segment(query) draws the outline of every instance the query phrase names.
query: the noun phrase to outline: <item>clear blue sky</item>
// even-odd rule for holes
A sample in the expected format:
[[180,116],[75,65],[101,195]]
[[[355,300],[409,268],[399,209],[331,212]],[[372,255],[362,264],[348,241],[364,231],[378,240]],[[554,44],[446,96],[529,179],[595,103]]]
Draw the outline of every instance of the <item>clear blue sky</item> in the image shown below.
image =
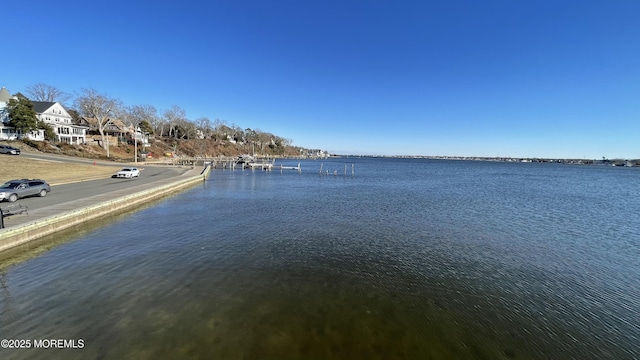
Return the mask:
[[48,1],[2,2],[3,53],[0,57],[0,85],[14,93],[36,83],[46,83],[72,94],[88,87],[132,105],[152,104],[161,112],[175,104],[186,110],[188,118],[208,117],[294,139],[294,145],[351,154],[545,157],[640,158],[640,0],[436,1],[304,1],[296,0],[242,1],[134,1]]

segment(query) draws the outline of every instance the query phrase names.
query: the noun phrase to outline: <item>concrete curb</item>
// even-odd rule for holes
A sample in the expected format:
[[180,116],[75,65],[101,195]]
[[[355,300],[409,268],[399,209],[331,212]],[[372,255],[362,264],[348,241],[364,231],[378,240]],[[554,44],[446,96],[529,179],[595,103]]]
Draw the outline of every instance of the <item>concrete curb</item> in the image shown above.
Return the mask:
[[[114,193],[112,199],[97,202],[91,205],[59,213],[16,226],[7,228],[0,231],[0,253],[4,252],[29,243],[40,238],[79,224],[95,219],[101,216],[114,214],[128,210],[134,207],[177,192],[202,182],[207,178],[211,169],[207,165],[201,173],[194,175],[194,170],[185,173],[176,180],[164,181],[160,184],[151,188],[131,194],[125,195]],[[109,197],[110,194],[101,194],[99,198]],[[73,208],[73,201],[67,205]]]

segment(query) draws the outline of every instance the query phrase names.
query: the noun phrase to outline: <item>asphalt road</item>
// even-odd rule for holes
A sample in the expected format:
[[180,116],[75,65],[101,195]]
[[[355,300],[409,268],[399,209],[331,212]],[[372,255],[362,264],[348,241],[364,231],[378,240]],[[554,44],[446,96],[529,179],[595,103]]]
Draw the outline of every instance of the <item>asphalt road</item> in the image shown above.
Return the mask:
[[[177,176],[189,170],[189,167],[150,166],[146,166],[141,162],[138,166],[141,170],[141,174],[138,178],[130,179],[119,179],[107,177],[103,179],[64,184],[52,186],[51,192],[46,197],[42,198],[37,196],[19,199],[16,203],[27,206],[29,210],[33,210],[61,203],[80,199],[98,194],[103,193],[130,188]],[[26,156],[38,158],[53,159],[59,161],[76,162],[86,162],[91,163],[95,160],[45,154],[25,154],[19,156]],[[124,164],[100,162],[102,164],[114,165],[114,173]],[[4,201],[0,203],[0,208],[4,208],[12,203]]]

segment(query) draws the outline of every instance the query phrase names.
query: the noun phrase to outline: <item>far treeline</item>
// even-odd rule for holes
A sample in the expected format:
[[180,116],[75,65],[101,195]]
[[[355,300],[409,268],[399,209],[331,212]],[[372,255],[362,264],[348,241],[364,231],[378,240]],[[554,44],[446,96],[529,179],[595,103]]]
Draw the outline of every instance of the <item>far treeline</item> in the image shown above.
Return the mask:
[[100,134],[105,152],[108,142],[103,141],[113,123],[118,120],[127,126],[137,129],[157,142],[161,141],[175,150],[189,156],[231,156],[246,153],[259,155],[288,156],[311,155],[312,151],[301,147],[292,146],[293,140],[285,138],[257,129],[245,128],[217,119],[212,121],[207,117],[188,119],[185,110],[176,104],[161,112],[152,105],[126,105],[119,99],[110,97],[90,88],[83,88],[79,96],[73,97],[54,86],[40,83],[29,86],[25,89],[26,96],[20,93],[15,94],[16,99],[11,99],[8,106],[9,124],[20,130],[24,134],[37,129],[45,129],[45,139],[55,142],[56,136],[51,127],[42,121],[38,121],[31,101],[54,102],[61,103],[73,119],[73,124],[80,124],[82,118],[95,119],[96,127],[95,131]]

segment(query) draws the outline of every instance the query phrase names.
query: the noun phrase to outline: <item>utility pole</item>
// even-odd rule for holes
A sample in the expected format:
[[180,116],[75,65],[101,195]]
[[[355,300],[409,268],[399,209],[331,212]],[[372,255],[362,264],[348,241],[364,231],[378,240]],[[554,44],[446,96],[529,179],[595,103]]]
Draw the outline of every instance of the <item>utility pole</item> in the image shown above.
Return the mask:
[[137,125],[134,129],[134,164],[138,165],[137,164],[137,136],[138,128]]

